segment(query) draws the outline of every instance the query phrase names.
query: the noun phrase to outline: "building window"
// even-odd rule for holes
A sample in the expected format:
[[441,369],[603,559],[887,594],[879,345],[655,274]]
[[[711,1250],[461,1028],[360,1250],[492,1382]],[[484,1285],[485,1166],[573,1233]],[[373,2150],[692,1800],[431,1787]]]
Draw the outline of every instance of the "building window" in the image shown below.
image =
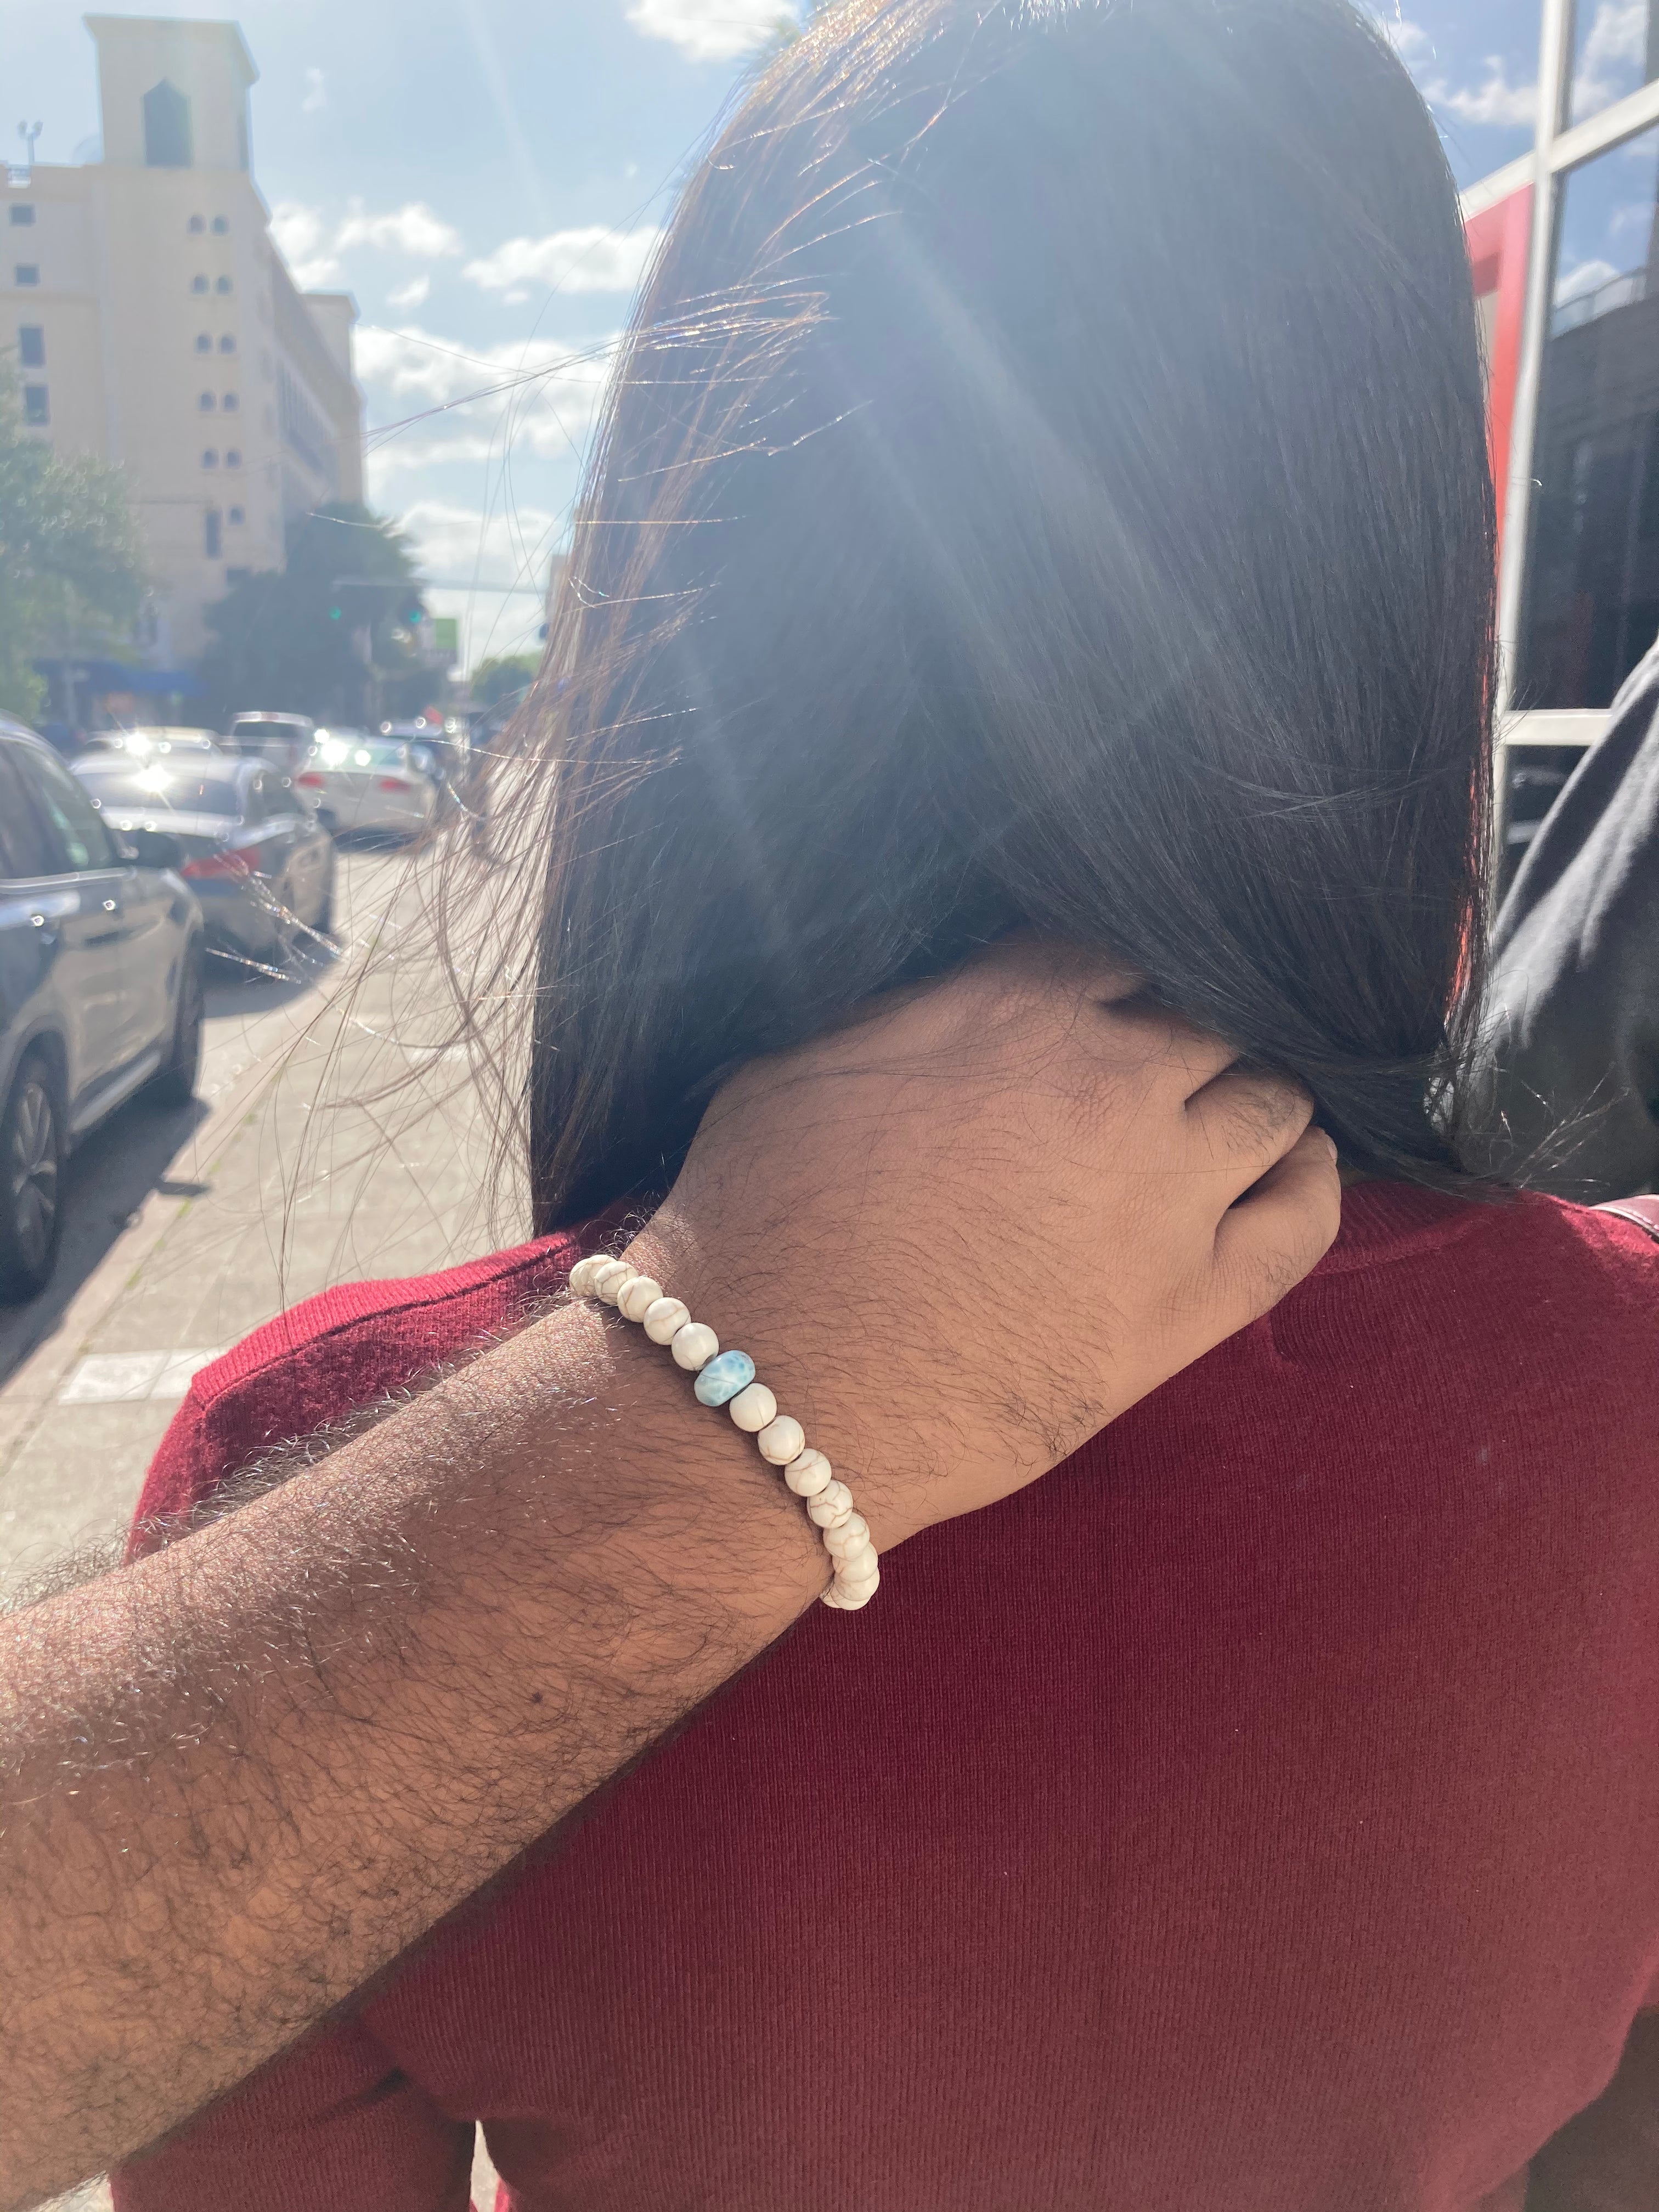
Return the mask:
[[35,206],[30,203],[13,203],[9,208],[9,222],[14,227],[32,227],[35,222]]
[[207,558],[216,561],[222,556],[222,519],[218,510],[209,508],[204,514],[204,552]]
[[239,407],[239,397],[235,392],[228,392],[223,396],[222,404],[224,410],[229,412],[237,410]]
[[225,465],[228,468],[239,468],[241,464],[241,456],[240,451],[233,448],[226,451],[224,457]]
[[212,220],[212,230],[216,234],[223,235],[228,234],[229,225],[227,218],[222,215],[217,215]]
[[192,215],[188,220],[187,229],[190,234],[201,234],[204,230],[204,219],[199,215]]
[[20,365],[24,368],[40,368],[46,366],[45,337],[43,326],[21,326],[19,331],[19,353]]
[[202,466],[205,469],[214,469],[219,465],[219,457],[217,449],[210,447],[204,450],[202,456]]
[[215,289],[218,295],[228,295],[234,287],[230,276],[222,275],[216,280]]
[[1561,196],[1534,447],[1525,612],[1514,703],[1519,708],[1604,708],[1659,632],[1659,128],[1650,129],[1569,172]]
[[15,280],[17,287],[23,288],[38,286],[40,283],[40,270],[38,264],[15,264]]
[[214,393],[204,390],[198,397],[198,409],[203,412],[214,411],[216,404]]
[[190,103],[185,94],[164,78],[143,96],[143,107],[146,166],[186,168],[191,165],[192,156]]
[[196,350],[199,353],[210,353],[212,349],[212,340],[210,335],[201,332],[197,337],[195,343]]
[[1569,121],[1575,124],[1659,77],[1659,13],[1648,0],[1577,0],[1574,14],[1574,60],[1568,98]]
[[233,526],[241,526],[245,520],[245,510],[240,506],[231,506],[228,511],[228,520]]
[[40,384],[26,384],[23,387],[24,418],[27,424],[32,427],[46,427],[50,421],[48,387]]
[[197,294],[206,294],[209,289],[209,281],[205,274],[198,274],[191,279],[191,292]]
[[236,340],[233,335],[227,334],[221,337],[219,343],[219,351],[222,354],[231,354],[236,350]]

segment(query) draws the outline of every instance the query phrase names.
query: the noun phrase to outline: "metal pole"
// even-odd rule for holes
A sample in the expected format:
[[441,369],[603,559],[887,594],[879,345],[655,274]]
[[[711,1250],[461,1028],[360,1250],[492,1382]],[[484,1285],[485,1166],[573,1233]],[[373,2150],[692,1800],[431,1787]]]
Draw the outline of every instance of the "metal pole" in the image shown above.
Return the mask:
[[1572,0],[1542,0],[1533,167],[1533,200],[1525,307],[1512,420],[1498,596],[1498,684],[1497,707],[1500,719],[1510,710],[1521,636],[1538,411],[1551,313],[1550,287],[1555,238],[1555,183],[1551,160],[1559,129],[1571,59]]

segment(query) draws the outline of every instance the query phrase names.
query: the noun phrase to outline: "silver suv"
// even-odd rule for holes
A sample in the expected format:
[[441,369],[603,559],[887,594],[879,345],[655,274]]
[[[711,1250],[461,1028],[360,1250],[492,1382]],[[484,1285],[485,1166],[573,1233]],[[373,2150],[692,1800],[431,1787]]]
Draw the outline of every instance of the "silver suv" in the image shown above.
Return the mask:
[[50,1279],[61,1235],[61,1170],[73,1144],[142,1088],[165,1103],[184,1103],[192,1094],[199,1066],[203,1006],[202,913],[163,844],[153,844],[149,866],[103,823],[81,785],[49,747],[22,726],[0,714],[0,1301],[13,1303],[35,1296]]

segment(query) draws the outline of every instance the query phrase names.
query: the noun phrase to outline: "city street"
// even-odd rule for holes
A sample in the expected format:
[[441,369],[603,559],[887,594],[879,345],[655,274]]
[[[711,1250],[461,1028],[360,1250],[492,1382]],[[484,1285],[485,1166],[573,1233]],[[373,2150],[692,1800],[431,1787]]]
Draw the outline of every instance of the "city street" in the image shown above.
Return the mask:
[[0,1602],[79,1549],[118,1540],[131,1516],[149,1459],[198,1366],[283,1308],[342,1280],[422,1273],[477,1254],[521,1234],[522,1209],[502,1190],[494,1231],[483,1174],[489,1134],[467,1090],[465,1055],[426,1042],[442,1030],[441,994],[398,953],[421,888],[413,865],[399,852],[341,851],[337,909],[340,957],[315,958],[297,977],[210,975],[203,1076],[193,1106],[172,1111],[137,1099],[98,1131],[69,1164],[64,1249],[50,1290],[28,1307],[0,1310]]

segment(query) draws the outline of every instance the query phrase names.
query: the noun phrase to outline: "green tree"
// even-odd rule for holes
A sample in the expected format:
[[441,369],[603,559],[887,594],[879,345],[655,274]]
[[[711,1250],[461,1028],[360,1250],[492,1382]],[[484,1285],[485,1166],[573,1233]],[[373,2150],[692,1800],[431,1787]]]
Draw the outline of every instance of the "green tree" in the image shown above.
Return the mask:
[[349,724],[367,722],[407,690],[430,690],[438,680],[422,668],[411,620],[424,611],[418,565],[404,535],[393,522],[358,504],[341,502],[314,511],[289,527],[285,568],[249,576],[206,611],[211,639],[199,668],[210,709],[222,719],[240,710],[286,710]]
[[88,459],[64,459],[25,423],[19,380],[11,363],[0,357],[0,705],[27,719],[39,714],[46,688],[31,664],[36,659],[108,649],[128,638],[143,593],[143,556],[122,471]]
[[509,694],[523,688],[533,680],[539,665],[538,657],[527,654],[517,654],[482,659],[471,674],[468,687],[473,706],[489,708]]

